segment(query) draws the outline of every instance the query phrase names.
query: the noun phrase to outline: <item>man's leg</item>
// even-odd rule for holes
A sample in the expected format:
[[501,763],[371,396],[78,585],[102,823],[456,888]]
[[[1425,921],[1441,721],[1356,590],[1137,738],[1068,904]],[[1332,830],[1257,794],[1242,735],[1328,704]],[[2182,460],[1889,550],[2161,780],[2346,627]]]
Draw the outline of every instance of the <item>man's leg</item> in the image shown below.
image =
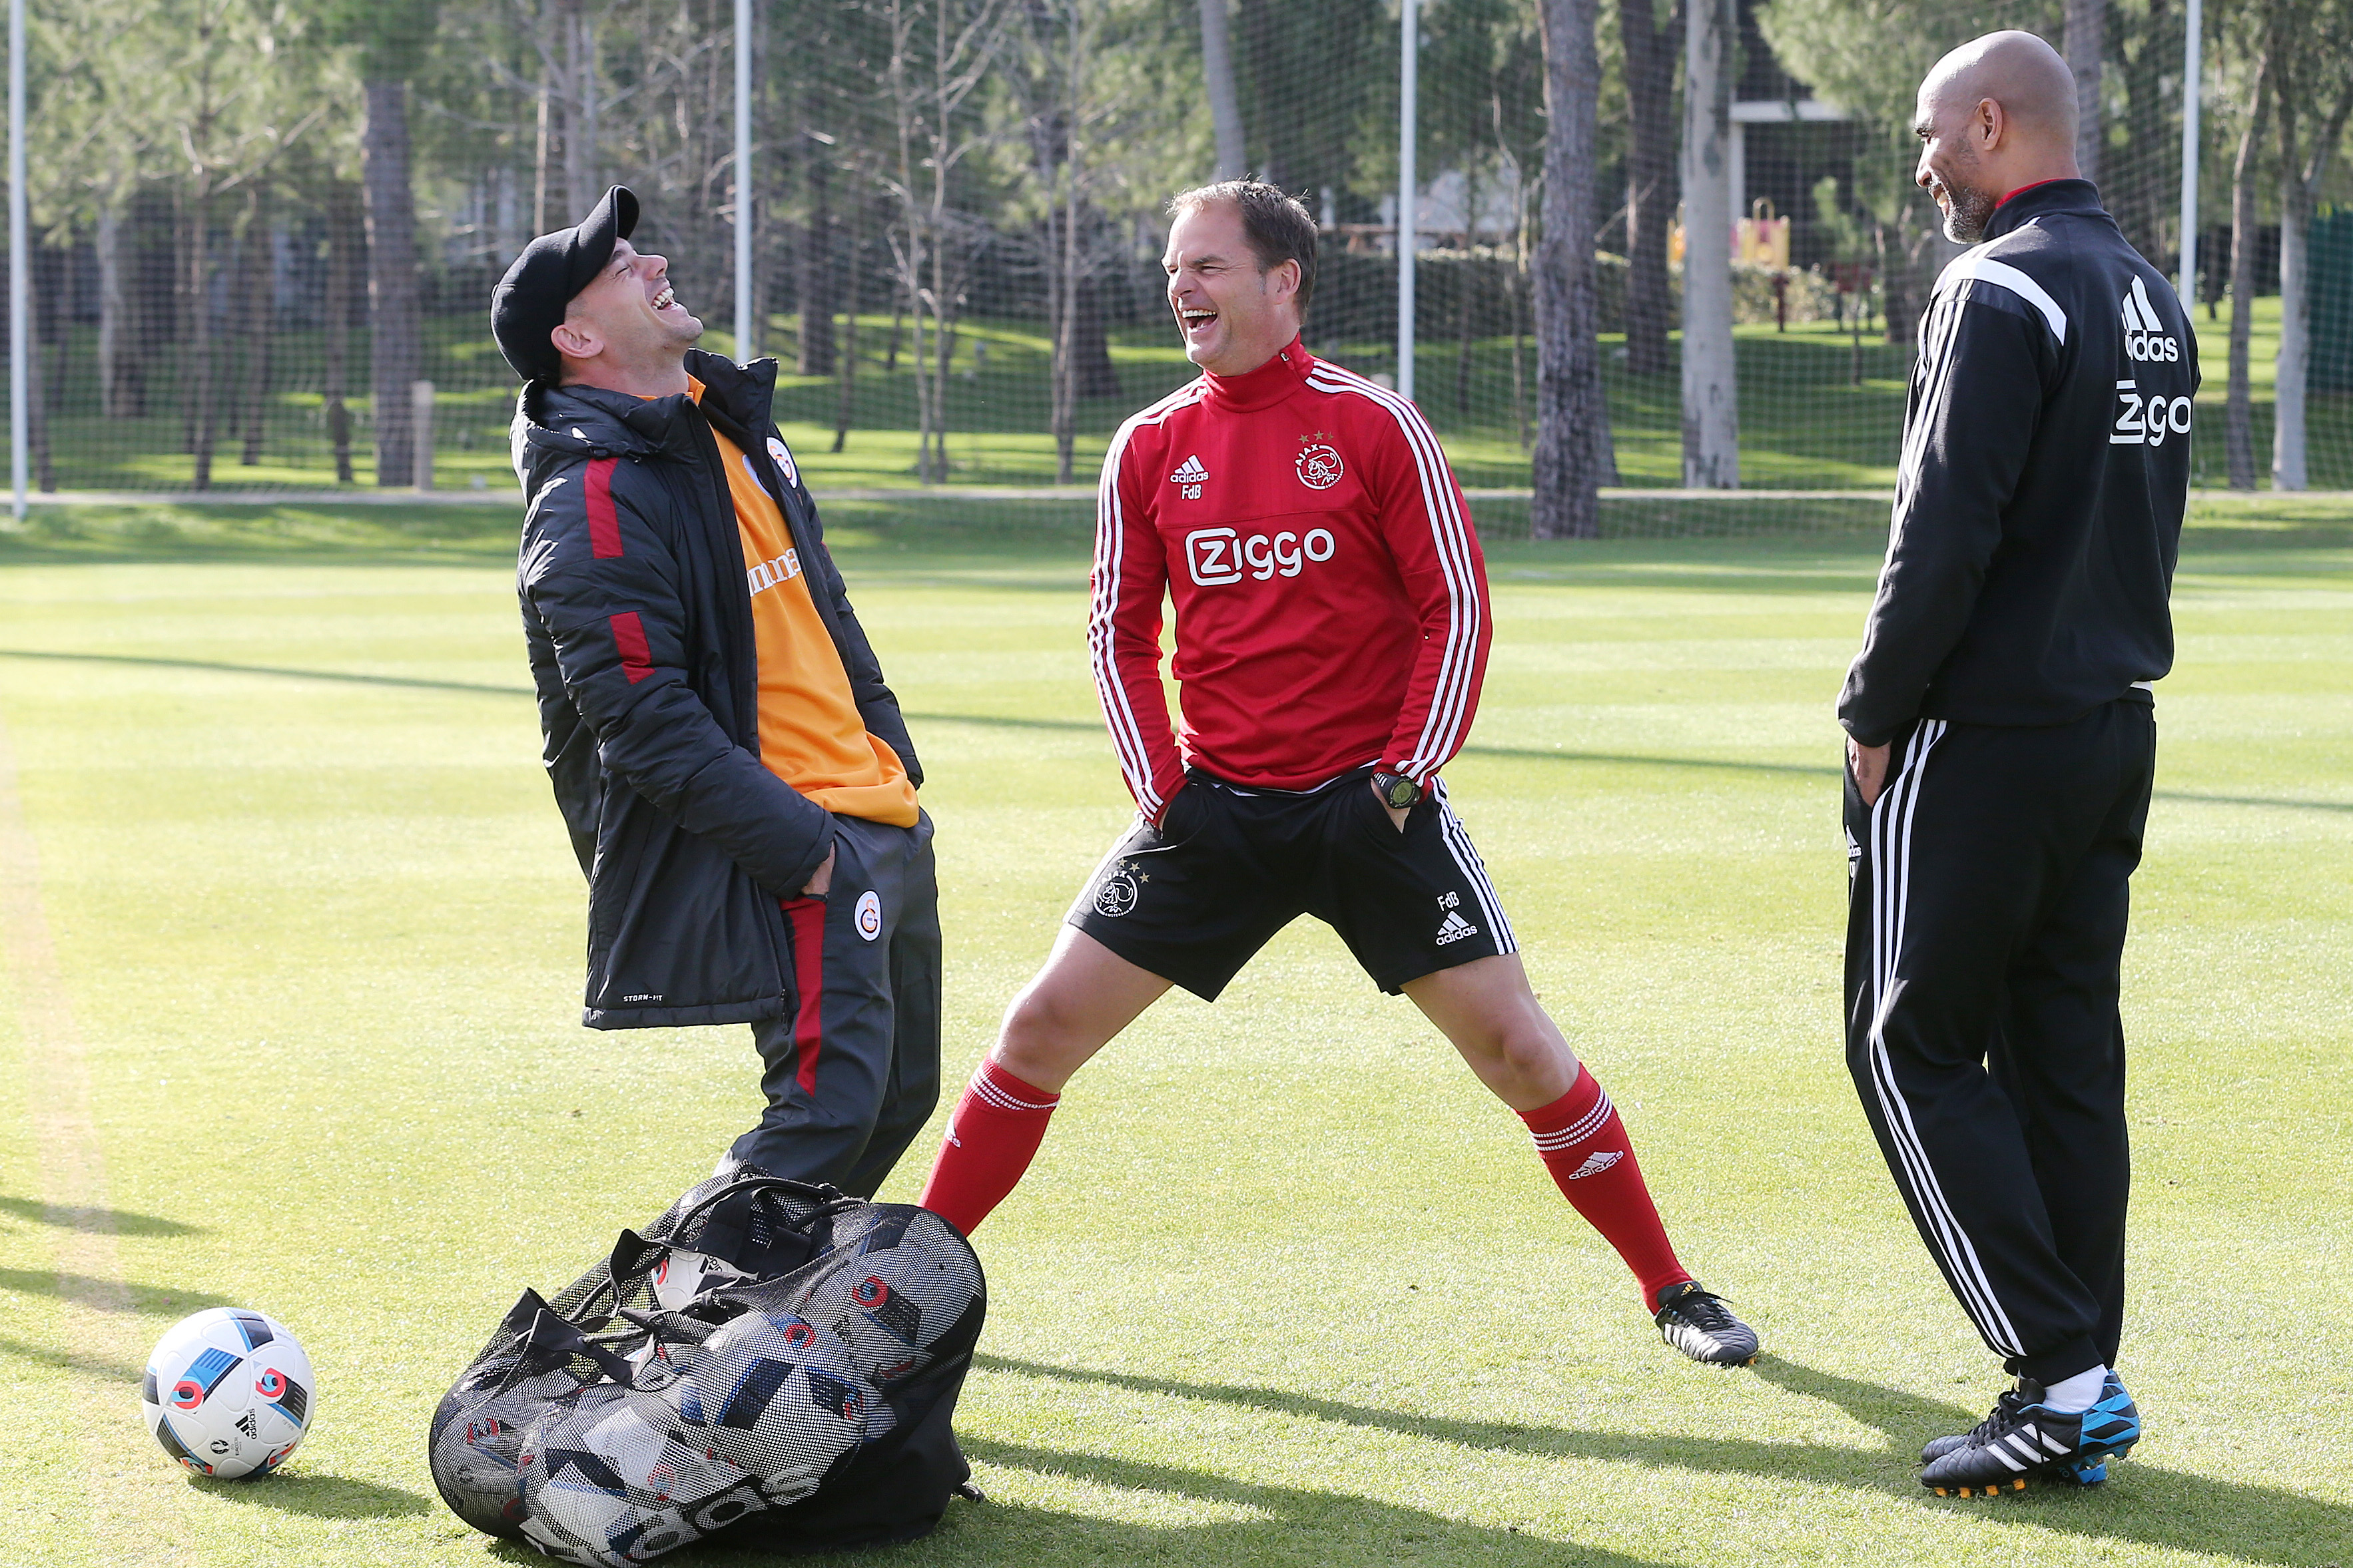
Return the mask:
[[2095,1344],[2107,1366],[2116,1363],[2123,1323],[2126,1224],[2130,1160],[2125,1110],[2125,1042],[2118,1004],[2120,962],[2128,923],[2129,879],[2140,858],[2154,767],[2153,717],[2146,704],[2116,704],[2110,735],[2119,773],[2113,806],[2093,844],[2047,911],[2027,951],[2010,971],[2001,1037],[1992,1056],[1993,1074],[2017,1111],[2058,1255],[2099,1302]]
[[994,1050],[975,1073],[953,1114],[928,1180],[916,1202],[948,1219],[968,1236],[1013,1189],[1036,1154],[1063,1086],[1083,1064],[1168,989],[1171,983],[1131,963],[1075,926],[1064,926],[1045,965],[1011,1004]]
[[1867,1117],[1923,1239],[1973,1324],[2012,1372],[2046,1384],[2101,1366],[2095,1299],[2060,1257],[2017,1112],[1987,1069],[2010,964],[2037,917],[2050,876],[2071,858],[2070,735],[2052,732],[1924,722],[1897,748],[1898,769],[1873,809],[1864,813],[1849,783],[1849,832],[1855,844],[1848,942],[1849,1065]]
[[887,971],[892,993],[893,1034],[889,1068],[875,1124],[863,1154],[840,1186],[853,1195],[872,1196],[935,1109],[940,1090],[941,1005],[943,952],[931,826],[928,818],[908,833],[897,878],[898,896],[883,901],[896,915],[896,924],[887,934]]
[[[892,1071],[896,1026],[888,938],[903,912],[890,869],[898,862],[906,830],[840,816],[836,819],[836,863],[828,894],[785,902],[794,989],[785,1016],[753,1026],[764,1066],[762,1087],[767,1103],[760,1122],[733,1143],[722,1165],[750,1165],[778,1177],[842,1185],[852,1181],[871,1140]],[[861,905],[870,892],[875,899],[861,930]]]
[[1605,1091],[1578,1061],[1556,1026],[1534,996],[1519,955],[1487,956],[1407,981],[1401,989],[1448,1037],[1481,1080],[1527,1123],[1541,1156],[1563,1194],[1582,1216],[1610,1243],[1641,1283],[1645,1310],[1656,1311],[1662,1293],[1694,1278],[1676,1259],[1620,1117]]
[[1582,1067],[1529,985],[1501,900],[1440,782],[1398,825],[1358,776],[1344,781],[1323,808],[1323,850],[1309,910],[1334,925],[1377,984],[1409,996],[1450,1039],[1482,1082],[1521,1117],[1563,1196],[1612,1245],[1641,1282],[1645,1306],[1672,1344],[1695,1359],[1715,1363],[1746,1363],[1757,1355],[1756,1337],[1682,1268],[1665,1234],[1619,1116],[1600,1085]]
[[975,1073],[955,1110],[919,1202],[970,1233],[1015,1186],[1035,1154],[1064,1084],[1093,1055],[1175,984],[1210,1001],[1260,947],[1300,911],[1293,878],[1280,875],[1280,855],[1270,860],[1266,818],[1282,812],[1282,804],[1240,795],[1197,774],[1173,797],[1158,828],[1140,823],[1117,842],[1077,898],[1045,965],[1010,1005],[994,1050]]

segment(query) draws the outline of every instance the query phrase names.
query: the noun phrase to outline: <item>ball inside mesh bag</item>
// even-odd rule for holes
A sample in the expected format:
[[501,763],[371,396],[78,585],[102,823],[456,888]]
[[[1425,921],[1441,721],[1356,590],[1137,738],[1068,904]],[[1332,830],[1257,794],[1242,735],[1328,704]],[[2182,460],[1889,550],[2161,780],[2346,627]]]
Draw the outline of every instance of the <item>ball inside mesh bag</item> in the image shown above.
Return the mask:
[[657,1306],[675,1311],[687,1306],[700,1295],[751,1278],[710,1255],[681,1248],[668,1248],[647,1277]]
[[834,1331],[850,1345],[870,1384],[879,1388],[917,1373],[930,1363],[930,1350],[960,1316],[981,1288],[973,1257],[934,1215],[921,1215],[906,1225],[880,1229],[842,1253],[800,1300],[802,1315],[813,1323]]
[[851,1349],[836,1335],[798,1317],[753,1312],[735,1319],[698,1349],[679,1382],[665,1391],[688,1426],[685,1441],[704,1443],[711,1454],[749,1472],[772,1503],[781,1505],[810,1493],[833,1466],[856,1451],[867,1438],[873,1397]]
[[564,1560],[604,1563],[637,1563],[675,1549],[762,1506],[742,1470],[709,1456],[684,1430],[673,1407],[656,1396],[606,1385],[588,1388],[569,1408],[551,1411],[528,1430],[520,1458],[524,1536],[541,1550]]

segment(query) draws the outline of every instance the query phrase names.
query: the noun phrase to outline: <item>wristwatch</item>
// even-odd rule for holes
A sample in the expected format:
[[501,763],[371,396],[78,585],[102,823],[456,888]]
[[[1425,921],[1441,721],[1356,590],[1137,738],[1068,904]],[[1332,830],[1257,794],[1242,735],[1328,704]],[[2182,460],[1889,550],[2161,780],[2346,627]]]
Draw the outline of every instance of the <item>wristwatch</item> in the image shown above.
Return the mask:
[[1405,775],[1386,772],[1376,772],[1370,776],[1373,787],[1384,805],[1392,809],[1401,810],[1410,808],[1423,798],[1424,792],[1421,786]]

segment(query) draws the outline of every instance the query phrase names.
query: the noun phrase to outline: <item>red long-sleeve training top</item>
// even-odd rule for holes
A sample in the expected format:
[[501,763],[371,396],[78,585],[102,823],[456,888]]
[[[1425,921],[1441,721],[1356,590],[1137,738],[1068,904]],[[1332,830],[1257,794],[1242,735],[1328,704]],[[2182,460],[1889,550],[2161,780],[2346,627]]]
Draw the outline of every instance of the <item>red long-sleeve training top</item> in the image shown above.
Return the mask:
[[[1263,366],[1236,378],[1205,374],[1125,422],[1111,443],[1101,478],[1090,645],[1099,694],[1127,784],[1145,816],[1156,821],[1189,763],[1237,784],[1305,790],[1371,762],[1422,783],[1461,749],[1472,721],[1491,638],[1484,563],[1462,497],[1430,429],[1409,400],[1310,354],[1297,340]],[[1173,601],[1182,725],[1172,737],[1159,671],[1163,589]]]

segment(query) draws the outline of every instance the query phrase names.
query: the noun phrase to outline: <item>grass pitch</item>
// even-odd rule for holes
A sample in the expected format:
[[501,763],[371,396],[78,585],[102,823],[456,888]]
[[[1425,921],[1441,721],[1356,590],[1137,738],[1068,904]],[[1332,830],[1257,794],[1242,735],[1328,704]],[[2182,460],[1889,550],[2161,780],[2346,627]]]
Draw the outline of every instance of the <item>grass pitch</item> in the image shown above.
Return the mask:
[[[1621,1267],[1558,1200],[1521,1133],[1405,1002],[1381,999],[1321,927],[1287,932],[1214,1008],[1173,996],[1076,1081],[1031,1178],[979,1235],[995,1309],[959,1424],[990,1503],[956,1506],[933,1540],[867,1561],[913,1564],[1195,1564],[2330,1563],[2352,1562],[2352,1133],[2341,1079],[2353,1052],[2353,526],[2317,503],[2202,512],[2175,595],[2182,659],[2160,691],[2161,773],[2126,972],[2138,1162],[2127,1373],[2150,1419],[2147,1442],[2101,1493],[1939,1501],[1912,1480],[1910,1451],[1981,1415],[1998,1379],[1911,1233],[1843,1077],[1837,1013],[1843,873],[1831,704],[1876,565],[1870,539],[1496,545],[1497,647],[1473,746],[1448,773],[1551,1005],[1620,1103],[1685,1259],[1763,1330],[1768,1356],[1754,1372],[1704,1372],[1659,1345]],[[16,781],[0,816],[0,1389],[17,1436],[5,1510],[10,1560],[47,1564],[444,1564],[538,1560],[467,1531],[433,1498],[422,1443],[432,1404],[523,1285],[558,1285],[696,1177],[756,1109],[744,1029],[593,1034],[577,1028],[583,890],[539,771],[501,521],[384,514],[352,521],[259,513],[192,532],[170,516],[85,521],[78,536],[0,547],[0,712]],[[948,926],[948,1071],[966,1069],[1126,808],[1085,678],[1081,542],[879,526],[844,529],[840,554],[930,768]],[[264,1308],[293,1324],[320,1366],[319,1425],[286,1475],[259,1485],[193,1482],[170,1467],[139,1425],[136,1368],[168,1322],[222,1301]],[[928,1137],[885,1191],[913,1192]]]

